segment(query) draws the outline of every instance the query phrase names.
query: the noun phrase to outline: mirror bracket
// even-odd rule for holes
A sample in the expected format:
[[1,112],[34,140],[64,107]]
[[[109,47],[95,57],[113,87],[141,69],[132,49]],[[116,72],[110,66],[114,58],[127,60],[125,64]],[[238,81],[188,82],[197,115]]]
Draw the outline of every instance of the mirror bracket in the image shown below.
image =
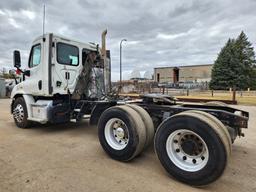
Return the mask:
[[29,77],[30,75],[30,70],[25,70],[23,73],[24,75]]

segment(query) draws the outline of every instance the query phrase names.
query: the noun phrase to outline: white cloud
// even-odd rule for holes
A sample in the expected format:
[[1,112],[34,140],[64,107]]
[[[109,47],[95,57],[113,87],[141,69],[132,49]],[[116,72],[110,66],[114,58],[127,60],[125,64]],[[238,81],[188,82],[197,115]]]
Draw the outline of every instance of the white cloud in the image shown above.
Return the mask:
[[169,52],[169,50],[157,50],[156,53],[159,54],[165,54]]
[[0,8],[0,15],[6,15],[6,13],[2,10]]
[[136,45],[140,43],[140,41],[130,41],[128,39],[126,43],[129,45]]
[[186,35],[186,33],[171,34],[167,34],[159,33],[157,36],[157,38],[167,40],[171,40],[182,37]]
[[16,20],[13,18],[9,18],[8,20],[9,24],[13,26],[13,27],[18,29],[22,28],[20,24],[18,24]]
[[21,13],[22,14],[28,18],[28,19],[33,20],[34,20],[36,16],[35,12],[27,10],[22,10]]
[[172,40],[183,37],[190,35],[196,32],[197,30],[193,28],[191,29],[190,29],[186,32],[178,33],[174,34],[170,34],[158,33],[156,37],[157,38],[165,40]]
[[58,30],[58,34],[63,35],[67,34],[68,32],[69,34],[69,30],[68,27],[64,25],[65,26],[60,27]]

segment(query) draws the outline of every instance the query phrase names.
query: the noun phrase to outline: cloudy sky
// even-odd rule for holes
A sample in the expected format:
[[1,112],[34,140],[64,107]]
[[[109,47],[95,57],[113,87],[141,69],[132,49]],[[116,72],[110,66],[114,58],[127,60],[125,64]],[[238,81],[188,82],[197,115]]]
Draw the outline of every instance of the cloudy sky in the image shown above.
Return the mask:
[[119,0],[74,0],[70,1],[56,0],[0,0],[0,68],[7,66],[12,66],[12,53],[15,48],[21,50],[23,66],[27,66],[27,59],[32,40],[36,37],[42,34],[42,26],[43,4],[46,4],[46,31],[55,33],[84,42],[93,42],[100,43],[100,36],[103,29],[108,28],[107,46],[111,51],[113,80],[117,80],[119,73],[119,43],[122,38],[126,38],[128,42],[123,44],[123,68],[125,79],[129,78],[130,71],[137,70],[143,72],[148,71],[153,71],[154,67],[213,63],[220,49],[229,37],[235,38],[243,29],[255,47],[256,37],[256,0],[164,0],[160,1],[146,0],[129,0],[123,1]]

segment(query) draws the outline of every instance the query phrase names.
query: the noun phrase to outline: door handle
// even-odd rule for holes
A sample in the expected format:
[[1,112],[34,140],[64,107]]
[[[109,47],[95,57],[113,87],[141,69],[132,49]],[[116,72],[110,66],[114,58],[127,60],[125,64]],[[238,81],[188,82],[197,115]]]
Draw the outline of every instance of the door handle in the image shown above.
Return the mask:
[[69,72],[65,72],[65,79],[69,80],[70,78],[70,73]]
[[42,80],[39,80],[38,83],[38,87],[40,91],[42,88]]

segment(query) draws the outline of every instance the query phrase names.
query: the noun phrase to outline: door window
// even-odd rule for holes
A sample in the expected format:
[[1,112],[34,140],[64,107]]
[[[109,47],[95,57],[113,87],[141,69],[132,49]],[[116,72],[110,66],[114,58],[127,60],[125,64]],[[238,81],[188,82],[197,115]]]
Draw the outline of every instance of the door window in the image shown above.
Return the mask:
[[79,63],[79,51],[78,47],[71,45],[63,43],[57,43],[57,62],[61,64],[77,66]]
[[29,62],[29,67],[31,68],[36,66],[40,64],[41,60],[41,45],[39,44],[34,46],[33,45],[32,49]]

